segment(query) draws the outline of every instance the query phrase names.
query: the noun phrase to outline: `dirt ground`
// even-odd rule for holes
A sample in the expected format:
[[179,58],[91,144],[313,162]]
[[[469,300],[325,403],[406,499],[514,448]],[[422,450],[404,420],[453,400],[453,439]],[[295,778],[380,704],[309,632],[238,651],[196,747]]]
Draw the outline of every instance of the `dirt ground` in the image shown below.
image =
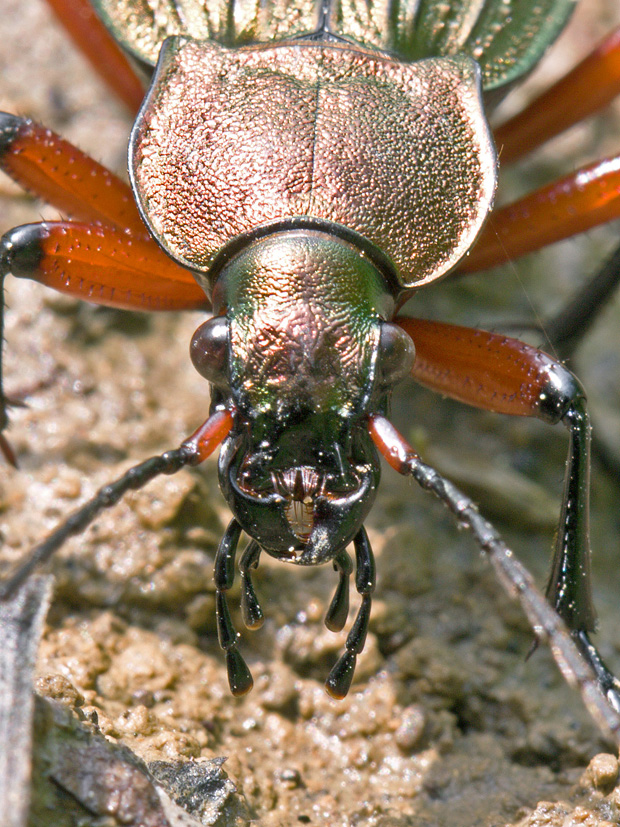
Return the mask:
[[[289,827],[295,824],[378,827],[604,825],[620,823],[616,760],[595,755],[612,752],[542,646],[526,661],[533,635],[519,609],[507,599],[470,538],[458,532],[443,509],[387,468],[367,529],[377,557],[378,584],[369,637],[349,696],[339,703],[328,698],[322,685],[347,636],[329,633],[321,622],[336,582],[332,569],[302,570],[263,559],[255,581],[267,618],[260,632],[243,632],[240,646],[254,674],[255,689],[243,699],[232,699],[215,633],[212,560],[228,514],[218,491],[215,461],[154,483],[102,516],[85,536],[69,543],[52,564],[57,584],[37,667],[39,692],[74,707],[112,742],[122,742],[147,762],[179,763],[226,757],[223,769],[237,790],[227,792],[215,823]],[[28,403],[13,410],[10,438],[20,460],[20,470],[0,468],[0,530],[3,563],[13,563],[83,499],[141,459],[175,446],[206,418],[209,392],[188,359],[189,338],[202,319],[196,314],[145,317],[77,304],[30,283],[7,280],[6,391]],[[558,512],[566,443],[564,430],[466,409],[408,384],[396,393],[393,420],[437,466],[475,497],[543,586]],[[34,116],[122,174],[130,120],[56,26],[42,0],[3,0],[0,18],[0,109]],[[591,233],[494,272],[439,286],[417,296],[408,312],[491,329],[552,314],[612,248],[618,226]],[[620,673],[618,481],[594,461],[592,503],[595,597],[601,618],[597,641],[606,660]],[[596,432],[620,453],[620,303],[614,300],[579,353],[576,368],[589,393]],[[512,194],[620,147],[620,108],[578,128],[508,174],[506,187]],[[551,58],[531,81],[534,87],[570,65],[620,19],[615,3],[585,1]],[[0,229],[56,215],[3,179],[0,183]],[[70,812],[59,788],[49,824],[120,824]],[[39,812],[31,823],[47,824]]]

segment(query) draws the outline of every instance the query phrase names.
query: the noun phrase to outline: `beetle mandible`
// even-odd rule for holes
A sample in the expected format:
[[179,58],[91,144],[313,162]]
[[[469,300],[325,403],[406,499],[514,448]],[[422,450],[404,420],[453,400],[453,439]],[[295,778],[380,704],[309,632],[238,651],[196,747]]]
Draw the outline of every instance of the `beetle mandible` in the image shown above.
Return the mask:
[[[240,11],[234,28],[206,3],[201,31],[172,23],[165,41],[140,2],[133,8],[141,25],[128,25],[121,6],[97,3],[119,40],[145,62],[158,64],[130,142],[130,174],[139,216],[123,184],[85,158],[91,187],[70,192],[33,181],[29,153],[53,144],[67,161],[77,151],[28,121],[6,114],[2,122],[2,166],[7,172],[90,226],[69,222],[28,225],[11,230],[2,240],[2,274],[33,278],[68,293],[118,307],[202,307],[207,294],[215,315],[198,328],[190,346],[193,364],[214,388],[211,416],[179,449],[145,462],[105,489],[48,539],[6,588],[13,589],[32,567],[126,492],[156,476],[202,460],[220,444],[220,483],[234,516],[219,547],[215,566],[218,630],[233,693],[242,694],[251,688],[251,676],[239,652],[226,601],[241,529],[252,538],[240,561],[244,621],[253,628],[263,621],[250,576],[262,551],[297,566],[333,562],[340,580],[326,619],[329,629],[342,629],[348,614],[349,542],[355,544],[356,587],[363,599],[343,654],[328,677],[327,688],[337,698],[347,693],[366,636],[374,579],[374,558],[363,526],[379,481],[378,453],[442,498],[489,552],[499,552],[500,543],[466,500],[423,463],[387,421],[391,388],[406,374],[458,400],[496,411],[563,423],[571,433],[566,488],[548,596],[613,707],[620,708],[620,688],[588,639],[595,623],[590,594],[587,510],[589,431],[584,394],[576,378],[555,359],[514,339],[469,329],[393,316],[412,293],[452,270],[479,235],[495,191],[495,154],[482,105],[481,78],[488,91],[502,86],[531,66],[562,25],[573,4],[554,2],[542,13],[535,36],[519,38],[523,55],[509,59],[501,37],[481,49],[481,40],[498,26],[496,18],[465,46],[446,34],[431,45],[433,26],[413,28],[414,17],[391,22],[387,3],[361,7],[327,2],[296,6],[285,15],[276,3],[260,20]],[[79,282],[69,247],[92,232],[100,235],[100,250],[121,257],[129,246],[141,256],[129,278],[121,267]],[[535,620],[545,634],[556,635],[552,614]],[[519,591],[520,572],[505,571]],[[502,34],[516,41],[509,24]]]

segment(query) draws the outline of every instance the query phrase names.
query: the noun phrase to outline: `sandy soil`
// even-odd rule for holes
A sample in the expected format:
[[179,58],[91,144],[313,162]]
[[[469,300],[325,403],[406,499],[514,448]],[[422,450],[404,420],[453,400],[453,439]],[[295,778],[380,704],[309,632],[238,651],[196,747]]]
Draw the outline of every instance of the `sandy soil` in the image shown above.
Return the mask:
[[[543,648],[524,661],[533,637],[519,609],[509,603],[469,538],[457,532],[442,508],[386,468],[381,491],[367,526],[378,560],[378,586],[369,638],[349,698],[339,703],[326,697],[322,684],[345,639],[327,632],[321,622],[336,580],[332,570],[301,570],[264,561],[255,581],[268,619],[260,632],[243,634],[241,646],[255,677],[255,690],[241,701],[231,698],[214,628],[213,553],[228,516],[218,493],[214,462],[155,483],[103,516],[86,536],[68,544],[52,565],[58,582],[38,665],[40,691],[79,708],[110,739],[125,743],[147,762],[227,757],[224,769],[238,790],[219,823],[369,825],[396,827],[495,825],[598,825],[620,823],[616,759],[593,756],[611,751]],[[6,339],[7,391],[27,399],[28,407],[14,409],[10,437],[20,459],[20,471],[0,468],[0,527],[3,561],[14,562],[85,497],[140,459],[176,445],[206,417],[209,393],[187,358],[188,341],[201,319],[195,314],[149,318],[81,305],[30,284],[9,280]],[[409,385],[398,391],[393,418],[428,458],[473,494],[543,585],[556,521],[566,443],[562,429],[470,411]],[[0,62],[0,107],[40,119],[116,170],[122,172],[130,120],[67,41],[40,0],[2,0]],[[490,274],[440,286],[415,299],[411,312],[500,330],[502,322],[551,314],[613,246],[614,229],[606,228]],[[596,598],[601,617],[600,646],[605,657],[620,672],[618,484],[595,463],[592,525]],[[615,300],[580,352],[577,367],[591,398],[595,426],[610,443],[620,447],[620,387],[619,306]],[[572,132],[508,176],[510,189],[523,189],[620,146],[620,114],[616,111]],[[620,18],[612,2],[582,8],[537,83],[571,63]],[[2,229],[55,212],[27,198],[4,179],[0,183]]]

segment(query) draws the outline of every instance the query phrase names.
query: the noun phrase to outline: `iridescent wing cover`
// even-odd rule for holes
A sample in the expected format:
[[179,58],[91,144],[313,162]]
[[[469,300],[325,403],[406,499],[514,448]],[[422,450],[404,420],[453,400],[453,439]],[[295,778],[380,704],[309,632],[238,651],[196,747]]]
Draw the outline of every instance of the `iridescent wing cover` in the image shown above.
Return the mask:
[[156,63],[162,41],[169,35],[185,34],[199,40],[211,40],[230,47],[297,37],[317,30],[322,10],[326,9],[328,28],[334,34],[352,39],[361,45],[386,51],[402,61],[463,54],[473,58],[480,64],[484,90],[494,89],[511,82],[531,69],[562,29],[575,6],[576,0],[414,0],[333,0],[327,4],[322,0],[163,0],[93,0],[95,6],[117,39],[138,58],[152,66]]

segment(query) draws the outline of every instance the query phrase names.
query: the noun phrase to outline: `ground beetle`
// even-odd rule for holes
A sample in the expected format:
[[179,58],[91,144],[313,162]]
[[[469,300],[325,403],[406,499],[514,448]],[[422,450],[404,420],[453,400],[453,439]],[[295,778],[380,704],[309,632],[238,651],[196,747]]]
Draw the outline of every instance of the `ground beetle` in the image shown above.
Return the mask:
[[[506,336],[394,315],[412,293],[452,271],[479,235],[495,194],[496,156],[482,103],[529,69],[558,33],[574,5],[572,1],[487,3],[472,22],[472,3],[390,5],[335,2],[244,4],[197,3],[184,19],[174,4],[163,5],[156,20],[145,1],[94,3],[114,35],[143,66],[157,65],[130,139],[130,187],[46,129],[7,113],[0,120],[0,165],[10,176],[76,219],[15,227],[2,238],[0,274],[30,278],[98,304],[137,309],[211,308],[214,316],[199,327],[191,342],[192,363],[213,388],[211,416],[180,448],[143,462],[97,494],[44,541],[2,590],[6,596],[68,537],[83,530],[101,510],[157,475],[199,463],[220,444],[219,483],[233,515],[214,560],[218,632],[233,694],[247,693],[253,681],[239,650],[227,603],[241,531],[252,539],[240,559],[243,621],[252,629],[262,624],[262,613],[251,580],[262,551],[297,566],[332,562],[340,580],[325,620],[329,629],[342,630],[348,616],[349,543],[353,542],[361,605],[342,654],[326,681],[333,697],[345,696],[366,637],[375,578],[373,555],[363,526],[379,482],[379,455],[437,495],[474,534],[510,592],[517,593],[540,637],[549,637],[564,672],[578,683],[598,721],[619,733],[620,686],[588,639],[595,621],[590,594],[588,521],[589,429],[584,392],[571,372],[547,354]],[[539,597],[530,578],[468,499],[419,458],[387,420],[391,389],[406,374],[448,396],[482,408],[566,425],[570,441],[562,514],[547,597],[555,612]],[[495,258],[527,251],[573,231],[567,218],[537,227],[502,210],[462,269],[482,267]],[[581,209],[581,229],[607,218],[590,202]],[[133,102],[135,74],[125,66],[115,81]],[[596,186],[613,186],[612,171],[600,167]],[[7,425],[6,404],[0,394],[0,428]],[[585,181],[571,177],[573,200]],[[75,23],[70,4],[53,1]],[[1,439],[6,458],[14,459],[5,436]]]

